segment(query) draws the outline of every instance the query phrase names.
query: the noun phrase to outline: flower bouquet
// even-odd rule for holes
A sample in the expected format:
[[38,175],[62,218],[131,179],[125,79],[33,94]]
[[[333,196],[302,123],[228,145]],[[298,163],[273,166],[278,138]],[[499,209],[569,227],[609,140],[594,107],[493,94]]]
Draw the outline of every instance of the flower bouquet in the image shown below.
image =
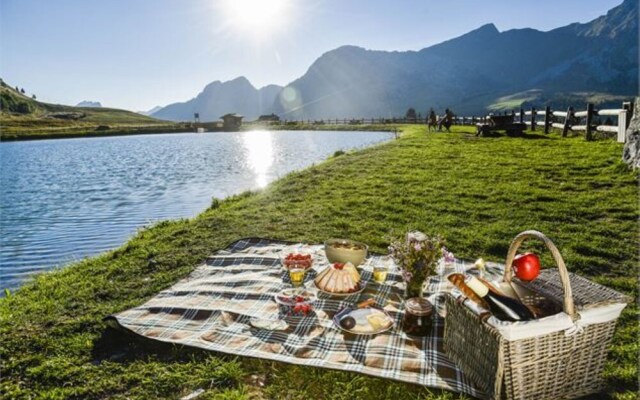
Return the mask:
[[405,294],[405,298],[422,297],[423,285],[427,277],[435,274],[438,261],[444,254],[451,255],[444,246],[444,241],[440,236],[430,237],[419,231],[416,231],[407,233],[406,237],[391,242],[389,249],[390,254],[400,268],[403,278],[406,284]]

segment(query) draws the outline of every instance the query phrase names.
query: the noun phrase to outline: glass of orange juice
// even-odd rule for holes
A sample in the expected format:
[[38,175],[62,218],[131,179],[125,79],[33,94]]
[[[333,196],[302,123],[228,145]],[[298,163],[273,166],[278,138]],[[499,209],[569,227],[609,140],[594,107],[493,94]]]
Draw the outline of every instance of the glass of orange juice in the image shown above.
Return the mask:
[[288,269],[289,276],[291,283],[294,287],[299,287],[303,285],[305,274],[305,268],[303,267],[299,267],[295,266]]
[[378,283],[382,284],[386,281],[390,266],[392,260],[388,257],[382,257],[378,259],[373,263],[373,280]]

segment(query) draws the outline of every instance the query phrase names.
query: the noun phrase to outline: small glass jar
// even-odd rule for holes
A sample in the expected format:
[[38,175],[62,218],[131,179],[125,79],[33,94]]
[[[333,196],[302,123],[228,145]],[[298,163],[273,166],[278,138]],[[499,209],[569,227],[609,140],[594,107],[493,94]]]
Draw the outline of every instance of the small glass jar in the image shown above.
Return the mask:
[[413,297],[405,301],[405,312],[403,320],[403,329],[406,334],[416,336],[426,336],[430,334],[432,325],[433,307],[431,303],[426,298]]

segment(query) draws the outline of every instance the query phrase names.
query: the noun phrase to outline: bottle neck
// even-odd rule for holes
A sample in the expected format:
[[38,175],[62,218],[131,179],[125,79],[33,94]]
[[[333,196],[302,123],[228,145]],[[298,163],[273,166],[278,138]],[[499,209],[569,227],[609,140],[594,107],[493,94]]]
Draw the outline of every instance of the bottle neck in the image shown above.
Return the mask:
[[468,280],[464,283],[479,296],[481,297],[485,297],[488,293],[489,292],[489,288],[474,276],[470,276]]

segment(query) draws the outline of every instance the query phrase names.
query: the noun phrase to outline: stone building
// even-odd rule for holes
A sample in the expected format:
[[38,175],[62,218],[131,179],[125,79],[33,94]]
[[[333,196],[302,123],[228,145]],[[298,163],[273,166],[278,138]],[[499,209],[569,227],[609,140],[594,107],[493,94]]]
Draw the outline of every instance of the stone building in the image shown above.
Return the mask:
[[243,116],[235,113],[229,113],[220,117],[223,121],[223,131],[237,131],[241,128]]

